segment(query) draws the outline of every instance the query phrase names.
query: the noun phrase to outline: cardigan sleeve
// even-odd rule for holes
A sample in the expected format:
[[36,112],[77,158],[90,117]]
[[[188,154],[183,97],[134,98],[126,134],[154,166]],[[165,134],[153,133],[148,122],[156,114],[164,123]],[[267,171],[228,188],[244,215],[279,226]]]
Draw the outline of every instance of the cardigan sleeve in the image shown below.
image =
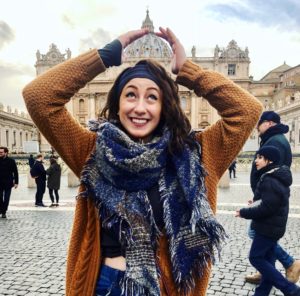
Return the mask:
[[196,136],[201,144],[203,162],[210,176],[213,176],[216,180],[220,179],[238,153],[239,153],[254,127],[257,122],[262,111],[262,105],[256,98],[229,79],[217,72],[203,69],[194,63],[188,60],[184,64],[177,77],[177,82],[187,87],[195,92],[197,96],[207,99],[210,105],[216,109],[221,118],[215,123]]
[[29,114],[39,130],[58,153],[74,173],[79,176],[84,164],[94,147],[95,143],[95,134],[82,127],[67,110],[65,106],[76,92],[83,87],[97,75],[105,70],[105,67],[96,49],[95,49],[57,65],[39,76],[25,87],[23,91],[23,95]]

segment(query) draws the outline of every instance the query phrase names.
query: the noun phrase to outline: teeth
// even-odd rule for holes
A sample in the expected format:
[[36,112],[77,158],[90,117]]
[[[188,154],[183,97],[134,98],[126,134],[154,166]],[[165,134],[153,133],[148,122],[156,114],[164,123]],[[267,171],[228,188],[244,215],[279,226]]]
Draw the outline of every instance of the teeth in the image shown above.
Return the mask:
[[132,122],[139,124],[144,124],[148,121],[145,119],[144,119],[132,118]]

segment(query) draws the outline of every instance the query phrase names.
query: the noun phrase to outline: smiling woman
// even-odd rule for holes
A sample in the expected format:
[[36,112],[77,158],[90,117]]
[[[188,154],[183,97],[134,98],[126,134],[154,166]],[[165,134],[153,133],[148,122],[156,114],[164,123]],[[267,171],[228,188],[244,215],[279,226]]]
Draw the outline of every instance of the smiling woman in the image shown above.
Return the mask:
[[[159,64],[151,60],[142,60],[119,75],[110,91],[100,119],[90,123],[90,130],[83,129],[65,109],[65,105],[79,89],[109,67],[121,65],[122,51],[135,40],[147,34],[148,30],[144,29],[127,32],[100,50],[93,50],[60,64],[41,75],[25,87],[23,94],[32,119],[53,147],[81,180],[67,262],[66,296],[122,295],[153,296],[205,296],[208,283],[211,264],[215,258],[214,249],[220,250],[221,244],[226,235],[224,230],[215,217],[217,183],[244,144],[256,123],[261,111],[261,104],[248,93],[220,74],[205,70],[187,59],[182,44],[170,29],[161,29],[156,35],[166,40],[172,47],[173,55],[172,72],[177,75],[176,80]],[[181,108],[178,93],[178,83],[206,98],[222,117],[216,124],[200,132],[191,131],[191,125]]]

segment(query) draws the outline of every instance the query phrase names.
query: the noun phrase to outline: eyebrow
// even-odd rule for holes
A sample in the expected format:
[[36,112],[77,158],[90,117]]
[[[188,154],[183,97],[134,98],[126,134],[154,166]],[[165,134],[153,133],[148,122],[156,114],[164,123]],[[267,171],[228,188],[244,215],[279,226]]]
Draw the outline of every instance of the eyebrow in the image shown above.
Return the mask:
[[[160,88],[159,87],[151,86],[146,88],[148,89],[146,90],[154,90],[160,92]],[[126,89],[132,87],[130,88],[138,89],[138,87],[134,85],[130,84],[126,86]]]

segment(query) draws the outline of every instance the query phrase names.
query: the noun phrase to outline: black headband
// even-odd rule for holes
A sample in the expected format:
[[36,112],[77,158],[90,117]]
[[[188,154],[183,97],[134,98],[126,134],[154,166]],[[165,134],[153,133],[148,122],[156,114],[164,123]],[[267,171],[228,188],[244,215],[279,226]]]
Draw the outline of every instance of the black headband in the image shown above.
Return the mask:
[[145,78],[149,79],[153,81],[159,86],[159,81],[155,75],[150,71],[148,66],[144,64],[139,64],[135,66],[130,68],[129,68],[123,72],[123,73],[119,79],[119,82],[117,86],[117,93],[119,97],[125,85],[131,80],[135,78]]

